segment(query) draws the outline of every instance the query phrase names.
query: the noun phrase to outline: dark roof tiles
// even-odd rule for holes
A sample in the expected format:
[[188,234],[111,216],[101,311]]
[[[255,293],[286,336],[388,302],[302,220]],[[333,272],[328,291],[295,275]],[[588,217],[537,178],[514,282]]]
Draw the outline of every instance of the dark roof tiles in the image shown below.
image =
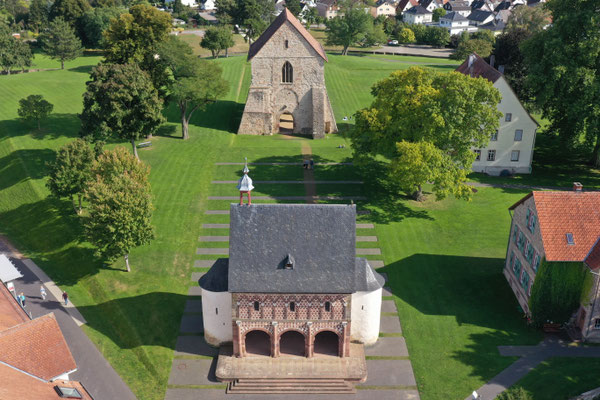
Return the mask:
[[[503,75],[498,71],[492,67],[484,60],[480,56],[473,52],[455,71],[474,77],[482,77],[493,83],[494,83]],[[472,70],[470,65],[470,63],[472,61]],[[470,60],[471,56],[474,59]]]

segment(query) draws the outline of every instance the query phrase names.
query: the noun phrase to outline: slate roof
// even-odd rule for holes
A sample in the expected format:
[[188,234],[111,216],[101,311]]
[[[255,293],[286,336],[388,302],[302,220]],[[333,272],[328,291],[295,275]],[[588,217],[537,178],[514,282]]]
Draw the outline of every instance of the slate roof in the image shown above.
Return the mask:
[[[600,192],[552,191],[534,191],[509,208],[512,210],[529,198],[533,197],[537,213],[539,227],[542,238],[546,259],[552,261],[582,262],[587,260],[596,268],[600,267],[600,250],[597,242],[600,235]],[[567,233],[573,234],[574,242],[573,246],[568,244],[566,238]]]
[[[472,56],[474,56],[473,66],[472,77],[482,77],[488,80],[494,84],[502,75],[499,71],[492,67],[484,60],[480,56],[473,52]],[[471,69],[469,65],[469,57],[455,70],[466,75],[471,75]]]
[[218,259],[208,272],[201,277],[199,281],[199,284],[203,289],[214,292],[224,292],[228,291],[228,259],[221,258],[223,259]]
[[53,312],[0,332],[0,361],[47,381],[76,369],[76,364],[68,347]]
[[247,59],[251,60],[271,38],[276,31],[284,24],[288,22],[294,27],[307,42],[317,53],[321,57],[326,61],[328,61],[325,51],[319,42],[311,35],[291,12],[286,7],[273,22],[254,43],[250,46]]
[[449,13],[439,18],[442,19],[453,21],[468,21],[468,19],[462,15],[457,12],[453,12],[455,11]]
[[493,13],[489,11],[487,11],[476,9],[471,12],[468,16],[468,20],[479,22],[482,22],[489,18],[489,17],[493,15]]
[[471,10],[471,8],[468,3],[469,2],[463,1],[450,1],[452,2],[447,2],[444,6],[447,10],[458,11],[462,11]]
[[370,266],[365,258],[356,258],[355,290],[355,291],[368,292],[381,288],[385,284],[385,279]]
[[[266,204],[242,205],[232,204],[230,210],[230,253],[228,275],[228,288],[230,292],[295,293],[352,293],[368,284],[362,284],[361,275],[366,280],[365,266],[355,258],[355,229],[356,209],[355,205],[291,204]],[[284,269],[284,261],[289,253],[295,260],[293,269]]]
[[400,0],[397,6],[397,9],[399,9],[402,11],[410,4],[411,6],[415,6],[419,5],[418,0]]
[[431,12],[422,6],[420,5],[413,7],[406,11],[405,12],[405,13],[412,14],[420,15],[423,14],[432,14],[432,12]]
[[492,31],[503,31],[506,26],[505,22],[501,20],[493,20],[483,25],[479,25],[478,28],[481,29],[486,29]]

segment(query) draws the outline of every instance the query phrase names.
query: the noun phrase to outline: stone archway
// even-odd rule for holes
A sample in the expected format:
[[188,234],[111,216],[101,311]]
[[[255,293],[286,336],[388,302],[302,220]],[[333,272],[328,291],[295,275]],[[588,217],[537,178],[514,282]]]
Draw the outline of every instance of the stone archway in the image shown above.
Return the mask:
[[290,330],[285,332],[280,336],[279,343],[279,352],[281,356],[306,356],[305,351],[305,336],[301,333],[297,331]]
[[315,335],[314,342],[314,356],[320,356],[324,355],[329,356],[340,356],[340,339],[338,334],[332,331],[321,331]]
[[245,350],[246,356],[271,356],[271,338],[269,334],[261,330],[253,330],[246,333],[244,340],[245,340]]
[[295,123],[293,114],[289,112],[285,112],[280,115],[278,123],[279,129],[279,133],[284,134],[292,134],[294,131]]

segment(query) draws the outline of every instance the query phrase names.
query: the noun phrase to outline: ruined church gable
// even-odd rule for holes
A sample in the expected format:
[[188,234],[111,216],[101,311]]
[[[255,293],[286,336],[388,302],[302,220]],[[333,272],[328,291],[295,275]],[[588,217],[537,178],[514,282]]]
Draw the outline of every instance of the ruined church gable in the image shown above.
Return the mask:
[[[290,22],[285,22],[273,35],[269,40],[254,57],[257,58],[271,58],[275,57],[288,58],[295,58],[308,57],[321,58],[314,49],[297,30],[297,29],[292,26]],[[288,46],[286,49],[285,44],[286,39],[288,42]]]

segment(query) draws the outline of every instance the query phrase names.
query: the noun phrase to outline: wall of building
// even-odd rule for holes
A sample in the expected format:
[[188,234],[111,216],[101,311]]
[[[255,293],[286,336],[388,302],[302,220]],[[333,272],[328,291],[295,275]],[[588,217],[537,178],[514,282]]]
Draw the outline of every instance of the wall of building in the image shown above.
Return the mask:
[[[500,92],[502,99],[497,109],[502,113],[497,141],[490,141],[487,147],[481,149],[481,159],[473,163],[472,167],[473,171],[486,173],[492,175],[498,175],[504,170],[508,170],[512,173],[530,173],[537,126],[522,105],[504,78],[500,77],[494,85]],[[515,133],[517,129],[523,129],[522,141],[515,141]],[[487,161],[489,150],[496,150],[495,161]],[[511,161],[512,150],[519,151],[519,161]],[[506,113],[511,113],[511,121],[506,121]]]
[[600,321],[600,277],[597,275],[593,275],[593,283],[588,298],[582,301],[580,313],[583,311],[585,314],[583,319],[582,334],[585,341],[591,342],[600,343],[600,328],[597,328],[596,321]]
[[205,340],[210,344],[214,346],[219,346],[222,344],[232,342],[231,315],[232,294],[228,292],[214,292],[202,289],[202,305],[204,332]]
[[[243,134],[262,134],[271,135],[279,132],[279,121],[282,114],[292,114],[294,122],[294,133],[301,134],[323,136],[323,130],[328,121],[334,132],[335,120],[329,101],[313,104],[313,91],[320,92],[326,91],[324,76],[324,61],[291,24],[287,21],[272,36],[251,61],[252,67],[251,87],[238,133]],[[293,83],[282,82],[282,69],[285,62],[289,62],[293,69]],[[315,128],[315,119],[319,122]]]
[[[539,254],[540,260],[544,259],[545,255],[539,224],[538,222],[533,233],[528,229],[526,220],[527,210],[531,210],[531,214],[537,219],[537,212],[533,196],[514,209],[505,262],[505,266],[503,272],[521,307],[525,313],[529,314],[529,304],[530,290],[535,279],[534,265],[536,261],[535,254]],[[531,263],[527,261],[523,253],[518,247],[513,237],[515,226],[522,232],[525,238],[525,244],[527,239],[533,247],[535,253]],[[529,283],[526,290],[521,286],[521,280],[524,270],[529,276]],[[519,277],[514,274],[513,267],[516,260],[520,260],[521,266]],[[511,265],[511,254],[515,255]],[[526,244],[523,248],[526,249]]]
[[369,292],[357,292],[352,295],[352,318],[351,335],[353,340],[357,340],[367,345],[375,344],[379,336],[380,320],[382,297],[382,288]]

